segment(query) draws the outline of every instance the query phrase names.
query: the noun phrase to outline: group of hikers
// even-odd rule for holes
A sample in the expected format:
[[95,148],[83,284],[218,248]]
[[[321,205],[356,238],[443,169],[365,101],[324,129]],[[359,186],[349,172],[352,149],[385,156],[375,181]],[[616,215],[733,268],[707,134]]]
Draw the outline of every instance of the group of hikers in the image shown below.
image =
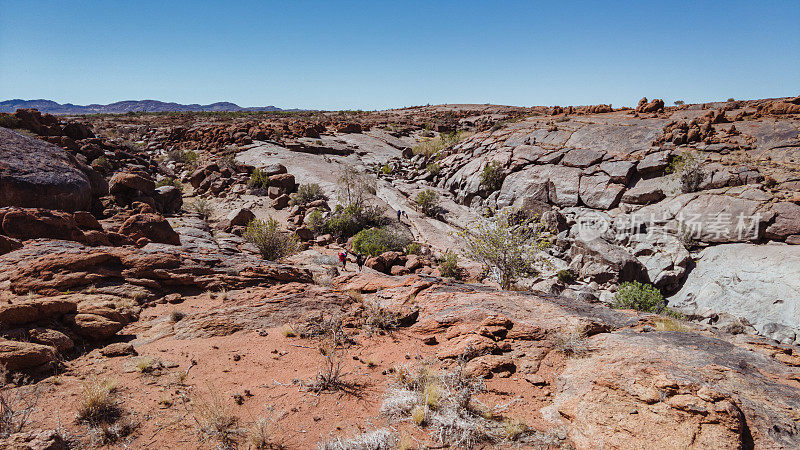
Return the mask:
[[[344,249],[338,253],[338,258],[343,270],[347,270],[346,266],[348,259],[348,252]],[[355,261],[358,267],[359,271],[362,271],[365,260],[364,255],[359,253],[355,253]],[[397,209],[397,217],[399,223],[403,215],[408,216],[403,210]]]
[[[342,266],[342,270],[347,270],[346,266],[348,259],[348,254],[346,250],[343,250],[338,253],[339,262]],[[359,253],[355,253],[355,261],[360,272],[363,268],[365,260],[364,255]]]

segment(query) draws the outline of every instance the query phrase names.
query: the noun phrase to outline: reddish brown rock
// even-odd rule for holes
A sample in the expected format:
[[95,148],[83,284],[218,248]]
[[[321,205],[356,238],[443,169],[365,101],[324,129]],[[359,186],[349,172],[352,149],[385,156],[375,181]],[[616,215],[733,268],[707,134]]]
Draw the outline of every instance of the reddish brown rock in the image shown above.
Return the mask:
[[164,217],[157,214],[152,213],[150,214],[136,214],[127,219],[123,224],[118,231],[122,235],[126,236],[135,241],[141,238],[146,238],[153,242],[175,245],[181,245],[179,236],[172,228],[169,223]]
[[54,211],[42,209],[13,209],[5,211],[2,217],[2,225],[0,229],[5,236],[22,240],[41,238],[59,239],[83,242],[85,238],[71,214],[59,211]]
[[54,348],[50,346],[26,342],[22,342],[0,339],[0,366],[4,366],[9,370],[22,370],[31,369],[54,361],[56,357],[56,352]]

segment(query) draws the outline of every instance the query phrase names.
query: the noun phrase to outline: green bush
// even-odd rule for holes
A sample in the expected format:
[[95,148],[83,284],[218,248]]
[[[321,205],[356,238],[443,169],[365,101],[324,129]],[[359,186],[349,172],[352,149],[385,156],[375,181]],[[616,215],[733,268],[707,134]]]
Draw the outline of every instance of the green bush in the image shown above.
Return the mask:
[[311,183],[309,184],[303,184],[298,187],[297,192],[293,194],[289,204],[293,205],[306,205],[314,201],[327,198],[319,184],[315,183]]
[[458,258],[456,254],[451,252],[447,252],[442,259],[439,264],[439,271],[443,277],[459,278],[460,272],[458,268]]
[[199,157],[198,153],[192,150],[176,149],[167,151],[167,158],[177,163],[183,164],[191,168],[196,167],[199,161]]
[[501,188],[505,177],[500,162],[493,161],[485,166],[481,174],[481,186],[491,192],[498,190]]
[[269,177],[266,172],[256,167],[252,172],[248,181],[248,186],[254,189],[266,189],[269,184]]
[[435,191],[431,189],[427,189],[417,194],[415,198],[415,202],[423,213],[428,216],[434,216],[438,208],[438,196]]
[[406,253],[410,255],[412,254],[415,255],[421,255],[422,253],[422,247],[420,243],[416,242],[410,242],[406,247]]
[[564,269],[557,272],[557,276],[558,280],[566,284],[572,284],[575,280],[575,276],[571,270],[567,269]]
[[247,226],[245,233],[245,239],[249,242],[253,243],[258,249],[261,255],[266,260],[275,261],[296,253],[299,251],[300,245],[299,240],[296,235],[285,233],[281,231],[279,222],[274,219],[270,218],[266,220],[252,220]]
[[381,221],[381,217],[378,210],[369,206],[357,206],[354,204],[344,208],[339,204],[325,224],[325,231],[329,233],[339,240],[345,240],[355,235],[362,230],[369,227],[380,225]]
[[381,168],[380,170],[382,174],[388,175],[392,173],[392,168],[390,165],[386,164],[384,164]]
[[438,176],[440,174],[442,169],[440,164],[436,163],[430,163],[426,165],[426,170],[434,176]]
[[621,284],[614,298],[613,307],[623,309],[634,309],[640,311],[654,313],[662,313],[667,310],[663,296],[659,289],[652,285],[635,282],[625,282]]
[[164,177],[156,183],[156,187],[171,186],[175,187],[182,192],[183,186],[177,179],[169,177]]
[[94,169],[106,175],[107,175],[113,170],[113,166],[106,156],[102,155],[94,160],[91,165]]
[[377,256],[388,251],[395,251],[402,252],[411,241],[407,236],[396,230],[385,227],[381,228],[373,228],[360,231],[354,237],[352,241],[353,248],[356,252],[372,256]]
[[319,209],[315,209],[307,216],[306,221],[306,225],[315,235],[319,235],[325,233],[325,221],[323,217],[322,213]]

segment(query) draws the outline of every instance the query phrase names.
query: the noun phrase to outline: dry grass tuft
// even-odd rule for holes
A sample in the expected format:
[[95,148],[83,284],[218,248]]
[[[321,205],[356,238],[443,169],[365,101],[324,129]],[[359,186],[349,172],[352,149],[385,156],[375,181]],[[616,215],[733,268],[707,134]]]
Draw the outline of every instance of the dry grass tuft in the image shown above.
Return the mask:
[[318,450],[387,450],[397,448],[397,439],[394,433],[387,428],[382,428],[371,431],[346,439],[338,438],[332,441],[325,443],[319,443]]
[[77,420],[94,426],[102,424],[108,424],[113,423],[121,416],[121,411],[114,397],[116,390],[116,384],[107,380],[100,381],[96,379],[85,382],[79,401],[77,411]]
[[686,332],[690,332],[693,330],[684,323],[678,320],[672,318],[666,317],[653,317],[654,327],[656,331],[665,331]]
[[243,432],[238,428],[239,420],[223,402],[215,390],[212,388],[208,401],[201,399],[195,402],[194,419],[198,426],[200,433],[205,436],[216,440],[222,449],[236,448],[237,444],[237,438]]
[[589,345],[587,336],[582,328],[575,328],[575,329],[558,332],[553,339],[553,348],[568,357],[579,357],[589,353]]
[[249,446],[249,448],[257,450],[270,450],[283,448],[284,447],[274,440],[273,425],[271,421],[262,417],[250,426],[247,431],[247,439]]

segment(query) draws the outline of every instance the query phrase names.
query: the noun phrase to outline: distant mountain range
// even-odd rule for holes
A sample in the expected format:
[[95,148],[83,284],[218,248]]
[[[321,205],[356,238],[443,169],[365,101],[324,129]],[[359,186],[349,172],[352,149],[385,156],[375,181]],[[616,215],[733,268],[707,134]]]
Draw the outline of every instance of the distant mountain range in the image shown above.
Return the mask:
[[0,112],[12,113],[21,108],[34,108],[43,113],[62,115],[97,114],[105,113],[116,114],[131,112],[195,112],[206,111],[213,112],[228,111],[232,112],[251,111],[300,111],[297,109],[285,110],[274,106],[256,107],[241,107],[231,102],[218,102],[207,105],[193,104],[182,104],[152,100],[127,100],[104,105],[97,104],[83,105],[77,105],[69,103],[62,104],[46,99],[31,100],[13,99],[0,102]]

